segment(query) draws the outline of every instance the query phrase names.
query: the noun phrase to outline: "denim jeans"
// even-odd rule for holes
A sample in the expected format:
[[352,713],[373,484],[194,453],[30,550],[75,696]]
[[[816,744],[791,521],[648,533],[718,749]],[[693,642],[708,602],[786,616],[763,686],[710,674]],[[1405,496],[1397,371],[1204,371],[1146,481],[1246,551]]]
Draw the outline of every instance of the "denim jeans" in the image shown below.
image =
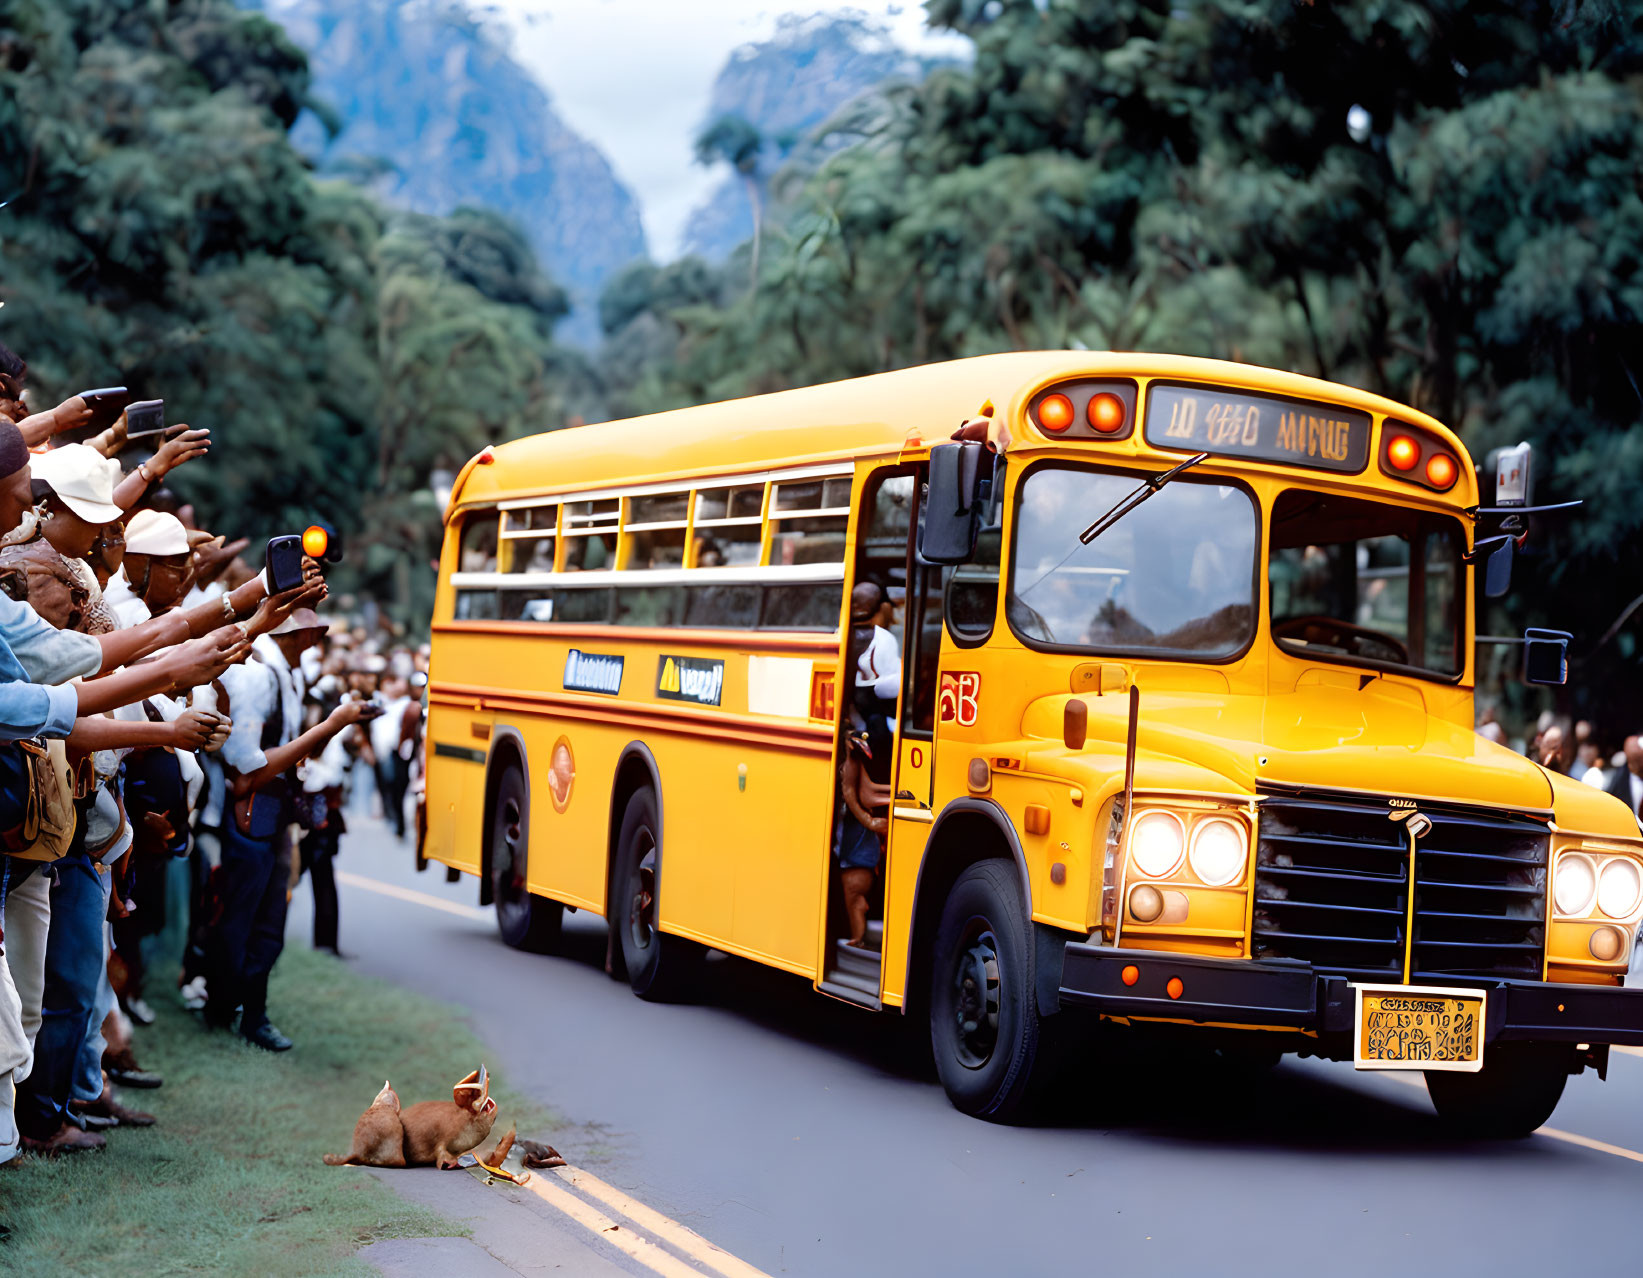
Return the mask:
[[104,943],[111,874],[83,851],[72,851],[55,863],[57,880],[51,891],[51,923],[47,940],[44,990],[40,1029],[36,1037],[33,1069],[16,1094],[16,1122],[24,1135],[34,1139],[48,1140],[64,1123],[80,1056],[94,1025],[100,985],[106,972]]
[[221,828],[221,914],[213,942],[214,960],[209,969],[207,1020],[220,1025],[230,1024],[235,1006],[242,1004],[241,1032],[251,1033],[266,1021],[268,977],[283,948],[290,866],[290,840],[283,824],[270,839],[258,840],[241,835],[230,820]]

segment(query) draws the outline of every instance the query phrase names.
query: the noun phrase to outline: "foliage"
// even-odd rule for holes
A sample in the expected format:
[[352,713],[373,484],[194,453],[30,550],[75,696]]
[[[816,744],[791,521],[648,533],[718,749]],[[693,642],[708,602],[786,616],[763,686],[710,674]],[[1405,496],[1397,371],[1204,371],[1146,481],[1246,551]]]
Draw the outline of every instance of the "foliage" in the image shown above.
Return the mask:
[[48,405],[86,386],[120,383],[168,399],[168,417],[214,429],[213,459],[178,472],[177,485],[210,527],[263,538],[325,515],[346,533],[350,552],[336,583],[381,599],[402,622],[424,625],[431,598],[439,513],[427,488],[430,468],[457,465],[486,443],[562,422],[556,391],[578,364],[552,341],[553,324],[567,311],[564,294],[542,275],[522,235],[493,214],[460,209],[446,218],[388,211],[356,187],[314,178],[286,135],[310,94],[305,59],[274,23],[219,0],[0,0],[0,169],[1,337],[29,360],[35,402]]
[[[854,102],[824,130],[841,148],[777,176],[757,291],[731,290],[717,306],[662,297],[626,322],[678,333],[614,389],[618,403],[634,410],[775,389],[992,350],[1073,346],[1180,351],[1295,369],[1387,393],[1454,424],[1476,454],[1527,437],[1540,451],[1541,498],[1587,497],[1578,518],[1540,529],[1541,556],[1524,564],[1516,597],[1485,628],[1552,619],[1568,625],[1583,656],[1643,580],[1643,508],[1628,491],[1640,450],[1638,356],[1643,340],[1643,5],[1636,0],[1349,0],[927,0],[929,20],[973,39],[975,60]],[[1642,657],[1626,632],[1578,667],[1577,710],[1638,682]],[[745,252],[724,268],[729,279],[748,269]]]

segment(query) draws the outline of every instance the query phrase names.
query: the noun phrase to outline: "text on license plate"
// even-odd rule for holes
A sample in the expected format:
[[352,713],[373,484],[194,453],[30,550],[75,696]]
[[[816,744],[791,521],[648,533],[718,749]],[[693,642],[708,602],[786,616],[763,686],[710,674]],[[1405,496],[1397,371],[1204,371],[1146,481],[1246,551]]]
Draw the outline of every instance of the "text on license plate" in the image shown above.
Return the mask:
[[1486,992],[1433,987],[1405,986],[1383,987],[1356,985],[1356,999],[1354,1063],[1357,1069],[1402,1069],[1476,1071],[1481,1069]]

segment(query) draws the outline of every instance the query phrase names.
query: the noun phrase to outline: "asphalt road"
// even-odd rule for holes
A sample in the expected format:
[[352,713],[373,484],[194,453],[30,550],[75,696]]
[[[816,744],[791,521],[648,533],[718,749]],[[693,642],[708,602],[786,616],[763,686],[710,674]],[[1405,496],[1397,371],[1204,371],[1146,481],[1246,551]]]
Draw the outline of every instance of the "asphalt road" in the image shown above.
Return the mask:
[[[373,822],[357,821],[342,854],[342,945],[361,969],[458,1006],[494,1050],[493,1067],[566,1118],[566,1132],[546,1134],[575,1162],[770,1274],[967,1275],[1246,1273],[1417,1274],[1630,1272],[1643,1245],[1643,1055],[1615,1053],[1606,1084],[1590,1073],[1572,1080],[1547,1132],[1507,1145],[1458,1143],[1442,1134],[1419,1083],[1294,1058],[1254,1079],[1208,1069],[1173,1071],[1125,1058],[1103,1066],[1092,1060],[1060,1116],[1030,1128],[996,1127],[959,1115],[908,1049],[908,1025],[832,1002],[795,979],[734,960],[711,962],[702,1000],[687,1006],[646,1005],[603,973],[604,923],[567,915],[566,954],[549,958],[510,951],[478,910],[475,880],[446,885],[441,866],[415,875],[409,851]],[[289,944],[307,943],[306,883],[292,912]],[[449,904],[385,895],[381,884]]]

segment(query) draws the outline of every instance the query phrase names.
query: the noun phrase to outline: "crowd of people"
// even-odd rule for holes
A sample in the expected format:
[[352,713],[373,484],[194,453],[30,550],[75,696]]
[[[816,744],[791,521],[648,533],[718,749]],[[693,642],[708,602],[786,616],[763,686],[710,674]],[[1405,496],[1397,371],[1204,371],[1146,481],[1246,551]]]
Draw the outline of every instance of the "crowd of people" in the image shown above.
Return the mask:
[[25,361],[0,345],[0,1080],[0,1162],[103,1148],[106,1128],[151,1126],[153,1117],[121,1103],[114,1087],[160,1087],[163,1076],[139,1061],[140,1029],[155,1020],[147,997],[153,963],[165,936],[181,937],[180,996],[207,1028],[237,1033],[255,1047],[278,1053],[293,1045],[269,1018],[268,979],[283,949],[287,904],[304,873],[313,883],[315,946],[340,957],[334,866],[353,788],[358,803],[380,793],[386,820],[404,838],[406,797],[417,765],[426,652],[386,646],[357,627],[334,633],[316,611],[328,595],[320,565],[304,556],[299,584],[271,591],[267,573],[245,559],[250,544],[204,528],[166,482],[171,471],[210,456],[210,432],[181,426],[133,439],[123,411],[106,426],[93,397],[77,395],[47,411],[30,411]]

